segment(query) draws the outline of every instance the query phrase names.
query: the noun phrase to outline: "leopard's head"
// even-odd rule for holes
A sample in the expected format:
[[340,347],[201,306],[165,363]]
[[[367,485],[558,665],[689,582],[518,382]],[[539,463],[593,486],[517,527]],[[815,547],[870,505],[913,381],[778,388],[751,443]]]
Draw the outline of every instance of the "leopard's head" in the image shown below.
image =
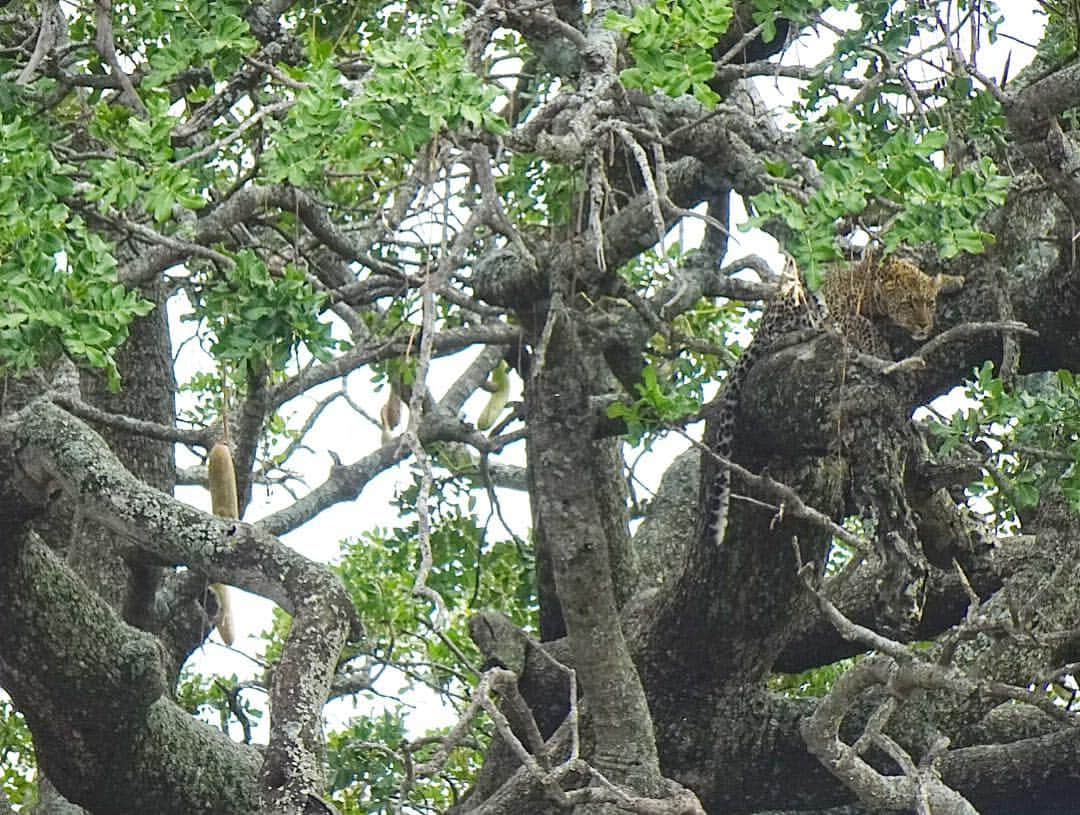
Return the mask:
[[880,273],[882,304],[882,310],[896,324],[911,334],[914,339],[919,340],[927,338],[933,328],[937,296],[946,281],[944,275],[930,277],[909,260],[889,258],[884,261]]

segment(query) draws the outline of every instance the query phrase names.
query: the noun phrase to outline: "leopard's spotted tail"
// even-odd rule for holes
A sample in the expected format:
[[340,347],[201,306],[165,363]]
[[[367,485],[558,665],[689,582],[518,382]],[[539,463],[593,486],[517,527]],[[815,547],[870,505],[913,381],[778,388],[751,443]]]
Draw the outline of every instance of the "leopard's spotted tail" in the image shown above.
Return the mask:
[[706,502],[707,519],[706,535],[719,546],[724,540],[731,495],[731,472],[727,464],[732,454],[735,428],[743,388],[750,369],[774,347],[779,339],[793,332],[813,327],[818,323],[816,305],[803,286],[793,260],[788,258],[777,297],[766,308],[755,337],[732,368],[722,391],[717,398],[719,406],[710,423],[708,442],[709,451],[716,457],[716,472],[709,489]]

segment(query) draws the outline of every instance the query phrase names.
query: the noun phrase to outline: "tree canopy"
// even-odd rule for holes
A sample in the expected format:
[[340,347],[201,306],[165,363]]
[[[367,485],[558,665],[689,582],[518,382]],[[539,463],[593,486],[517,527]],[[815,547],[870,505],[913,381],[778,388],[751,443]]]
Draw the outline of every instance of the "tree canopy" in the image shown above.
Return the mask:
[[[1076,708],[1080,563],[1080,148],[1080,13],[1075,2],[994,3],[989,0],[463,0],[263,0],[5,0],[0,18],[0,813],[476,813],[934,813],[1071,812],[1080,793]],[[895,255],[958,284],[938,298],[929,340],[876,318],[874,348],[856,347],[828,321],[775,337],[738,362],[758,328],[791,293],[809,304],[825,279]],[[222,605],[220,583],[275,604],[239,675],[202,659]],[[207,452],[223,441],[234,459],[242,521],[203,512]],[[455,723],[426,732],[411,707],[435,697]],[[712,526],[719,482],[732,487],[719,541]],[[318,559],[281,538],[322,536]],[[717,395],[734,374],[739,402]],[[399,476],[391,499],[378,477]]]

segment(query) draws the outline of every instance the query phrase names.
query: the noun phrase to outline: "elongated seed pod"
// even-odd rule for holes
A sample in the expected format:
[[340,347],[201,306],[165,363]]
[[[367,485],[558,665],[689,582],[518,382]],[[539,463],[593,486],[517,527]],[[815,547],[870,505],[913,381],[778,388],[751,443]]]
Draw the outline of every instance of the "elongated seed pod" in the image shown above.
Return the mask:
[[[214,514],[224,518],[238,518],[239,512],[236,478],[232,456],[227,445],[218,442],[211,449],[208,458],[208,480],[211,497],[211,506]],[[217,622],[218,633],[225,644],[231,646],[234,640],[232,612],[228,588],[222,584],[212,584],[210,588],[216,595],[220,609]]]
[[510,386],[509,371],[505,361],[500,361],[491,372],[490,382],[491,394],[476,423],[476,427],[481,430],[486,430],[492,427],[508,403]]
[[381,410],[381,414],[382,426],[384,430],[389,431],[393,430],[400,424],[402,409],[402,402],[399,388],[394,384],[390,384],[389,391],[387,399]]

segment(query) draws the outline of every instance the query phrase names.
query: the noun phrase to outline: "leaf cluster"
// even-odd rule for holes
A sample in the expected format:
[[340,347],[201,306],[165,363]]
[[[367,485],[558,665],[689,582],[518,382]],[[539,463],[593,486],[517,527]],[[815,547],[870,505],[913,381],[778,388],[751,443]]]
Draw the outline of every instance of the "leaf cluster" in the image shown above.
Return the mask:
[[856,664],[858,657],[853,657],[840,660],[836,662],[795,674],[773,674],[769,680],[769,689],[790,698],[822,698],[830,691],[838,678]]
[[15,709],[6,696],[0,693],[0,791],[13,805],[28,807],[36,800],[36,761],[33,749],[32,737],[24,719]]
[[[438,732],[430,734],[417,744],[406,744],[406,723],[400,708],[375,714],[353,717],[345,729],[329,734],[327,746],[327,760],[331,769],[330,795],[343,815],[369,815],[402,811],[401,779],[409,770],[402,760],[401,750],[407,749],[414,764],[428,759],[436,748]],[[407,790],[406,807],[433,812],[445,812],[456,802],[479,768],[488,739],[482,732],[475,732],[473,741],[452,752],[441,777],[417,779]]]
[[1037,0],[1038,8],[1047,18],[1045,33],[1039,44],[1039,53],[1052,64],[1059,64],[1075,57],[1080,49],[1080,3],[1075,0]]
[[238,705],[247,725],[256,725],[263,716],[265,710],[238,691],[239,680],[235,674],[228,677],[218,676],[209,678],[185,668],[182,672],[176,691],[175,700],[180,707],[192,715],[202,717],[208,720],[216,719],[222,731],[226,733],[230,732],[230,723],[236,720],[237,713],[233,706]]
[[[463,625],[472,610],[497,607],[521,625],[528,627],[536,603],[531,562],[512,540],[488,541],[488,526],[478,517],[476,497],[453,475],[439,480],[432,492],[440,498],[432,510],[430,537],[434,566],[426,584],[443,596],[450,619],[446,636],[467,655],[476,653]],[[429,602],[411,595],[420,555],[416,541],[420,529],[413,515],[420,484],[416,481],[397,496],[396,502],[407,524],[393,529],[367,533],[344,543],[342,558],[338,568],[368,629],[370,640],[398,641],[414,634],[420,638],[428,658],[457,660],[441,641],[431,638],[424,622],[431,614]]]
[[[489,541],[489,532],[476,513],[476,499],[453,477],[440,480],[435,488],[430,537],[434,565],[426,585],[441,593],[448,615],[438,636],[434,635],[430,601],[412,593],[420,558],[415,504],[419,490],[419,479],[395,498],[405,524],[400,527],[371,531],[342,542],[342,557],[334,567],[345,584],[367,629],[363,653],[374,662],[376,674],[384,667],[395,668],[394,676],[404,677],[404,686],[379,694],[400,700],[385,711],[353,715],[345,726],[327,734],[332,796],[344,813],[399,812],[401,777],[409,771],[399,760],[409,721],[400,698],[418,684],[434,689],[452,703],[460,701],[475,683],[480,657],[466,630],[467,617],[478,608],[498,608],[526,630],[533,622],[537,603],[531,561],[512,540]],[[488,738],[483,721],[475,721],[468,741],[450,756],[447,773],[438,778],[417,781],[408,791],[410,805],[444,812],[478,768]],[[271,663],[280,656],[281,643],[288,626],[288,617],[276,610],[274,630],[266,635],[265,659]],[[215,707],[205,687],[192,696],[195,703]],[[426,747],[412,745],[414,761],[422,761],[435,742]]]
[[[645,353],[646,364],[636,385],[636,399],[612,403],[607,410],[607,416],[625,423],[625,441],[634,446],[645,443],[668,427],[680,425],[700,410],[704,400],[704,384],[715,380],[722,369],[719,355],[725,351],[730,358],[738,357],[742,340],[749,336],[749,313],[744,306],[734,301],[704,298],[691,308],[675,317],[666,333],[652,336]],[[650,293],[669,280],[668,265],[679,261],[679,247],[672,247],[665,257],[651,250],[620,268],[620,276],[637,290]]]
[[702,104],[711,109],[721,98],[708,84],[715,74],[712,48],[727,30],[733,15],[731,0],[658,0],[654,3],[639,5],[629,17],[610,11],[605,19],[606,26],[627,35],[627,46],[635,65],[620,71],[620,80],[626,86],[651,92],[657,89],[674,98],[690,92]]
[[520,224],[530,226],[552,226],[569,224],[572,219],[575,201],[584,193],[586,186],[581,169],[551,161],[535,155],[526,153],[516,153],[510,156],[505,171],[495,179],[496,188],[506,206],[507,214]]
[[660,373],[653,365],[648,365],[642,370],[641,380],[636,386],[640,398],[629,404],[617,401],[608,407],[607,414],[610,418],[622,420],[626,425],[625,436],[628,443],[635,446],[662,429],[679,423],[700,408],[702,400],[701,381],[686,374],[693,374],[689,360],[677,359]]
[[[503,133],[507,123],[492,111],[500,91],[471,72],[459,30],[463,22],[461,16],[440,11],[412,37],[376,37],[367,44],[365,58],[371,67],[359,83],[346,79],[333,60],[332,45],[322,41],[312,43],[312,65],[292,70],[293,79],[304,84],[285,117],[271,128],[271,142],[262,162],[270,181],[285,181],[301,187],[326,184],[328,171],[349,177],[378,175],[381,183],[393,182],[417,153],[439,133],[467,126]],[[351,183],[331,184],[343,202],[360,203],[363,199],[345,190]]]
[[[412,593],[421,555],[417,541],[419,529],[414,509],[419,490],[418,479],[394,499],[405,523],[392,529],[376,529],[342,541],[340,561],[332,568],[340,575],[366,628],[365,650],[377,661],[403,669],[409,678],[454,696],[473,680],[472,668],[479,664],[479,655],[465,628],[468,616],[477,609],[496,608],[509,615],[516,625],[529,629],[537,606],[532,561],[514,540],[489,540],[488,524],[478,517],[476,499],[455,475],[439,479],[432,492],[437,499],[431,508],[430,541],[434,565],[426,583],[443,597],[447,614],[440,637],[431,635],[435,622],[430,601]],[[283,625],[277,625],[269,640],[267,659],[276,659],[287,621],[282,614]],[[470,664],[462,663],[460,655],[468,657]]]
[[[949,258],[962,252],[981,253],[994,237],[979,227],[979,218],[1004,203],[1008,179],[997,172],[994,162],[988,156],[962,169],[940,161],[940,152],[949,138],[939,129],[920,133],[906,126],[889,133],[839,107],[830,111],[817,161],[824,182],[805,200],[779,185],[751,198],[755,214],[748,227],[780,221],[791,235],[787,248],[800,264],[812,286],[820,279],[823,265],[843,257],[836,240],[837,224],[854,223],[864,217],[889,226],[881,234],[887,252],[901,245],[933,245],[942,257]],[[768,167],[777,178],[787,176],[790,168],[779,162]]]
[[777,21],[781,19],[802,23],[808,21],[815,14],[826,8],[841,10],[851,6],[850,0],[752,0],[752,17],[755,24],[762,27],[761,40],[767,44],[775,39],[777,32]]
[[[839,7],[854,9],[859,23],[837,36],[832,53],[818,67],[817,75],[807,83],[802,92],[804,107],[798,108],[807,112],[820,111],[843,99],[845,77],[858,76],[866,80],[882,81],[877,92],[869,96],[864,110],[870,115],[876,105],[889,106],[881,100],[884,94],[907,95],[896,69],[904,65],[908,54],[922,52],[928,38],[938,31],[938,5],[928,3],[897,3],[892,0],[856,0],[841,3]],[[985,31],[990,42],[995,41],[1002,17],[996,4],[987,0],[956,0],[956,13],[967,18],[974,29]],[[926,112],[932,116],[933,105]]]
[[[208,72],[208,79],[215,81],[227,80],[243,62],[243,57],[255,49],[257,42],[251,34],[248,23],[243,19],[244,5],[230,0],[188,0],[178,3],[161,0],[132,4],[134,30],[148,33],[147,56],[150,69],[142,79],[141,88],[149,89],[161,87],[197,66]],[[195,84],[192,90],[191,101],[199,101],[210,91],[205,85]]]
[[332,336],[330,323],[319,318],[325,303],[325,296],[315,290],[298,267],[287,264],[276,274],[252,250],[241,250],[234,255],[235,265],[227,271],[199,276],[193,289],[193,312],[186,319],[204,321],[213,336],[210,351],[215,358],[236,364],[240,368],[268,363],[272,370],[281,370],[300,346],[305,347],[316,359],[329,360],[331,351],[341,346]]
[[1080,384],[1071,372],[1064,370],[1030,381],[1023,387],[1008,387],[994,372],[993,364],[988,362],[975,372],[975,378],[967,383],[964,393],[974,406],[930,421],[930,428],[940,440],[939,455],[980,458],[987,463],[982,478],[968,487],[976,508],[989,506],[998,519],[1008,520],[1038,505],[1042,496],[1052,489],[1060,492],[1074,508],[1080,510]]
[[198,211],[207,204],[207,190],[214,180],[212,168],[199,164],[185,165],[177,161],[184,159],[173,146],[172,130],[179,120],[169,112],[170,99],[165,93],[147,94],[148,117],[141,118],[125,107],[100,103],[91,108],[87,133],[103,147],[104,155],[88,158],[80,168],[83,179],[80,190],[82,199],[95,205],[100,214],[115,216],[123,211],[128,217],[140,219],[143,214],[150,215],[157,224],[166,224],[183,211]]
[[120,387],[113,352],[125,340],[131,320],[152,310],[152,304],[120,285],[116,278],[117,264],[110,247],[71,210],[65,199],[74,192],[73,168],[60,162],[48,149],[49,134],[23,117],[0,114],[0,370],[19,372],[40,365],[47,365],[64,354],[105,372],[111,388]]
[[405,768],[395,766],[392,749],[406,737],[406,722],[400,709],[392,711],[387,710],[375,715],[362,715],[352,718],[345,729],[327,734],[327,760],[332,772],[328,784],[331,796],[344,814],[389,812],[399,796],[399,775]]

